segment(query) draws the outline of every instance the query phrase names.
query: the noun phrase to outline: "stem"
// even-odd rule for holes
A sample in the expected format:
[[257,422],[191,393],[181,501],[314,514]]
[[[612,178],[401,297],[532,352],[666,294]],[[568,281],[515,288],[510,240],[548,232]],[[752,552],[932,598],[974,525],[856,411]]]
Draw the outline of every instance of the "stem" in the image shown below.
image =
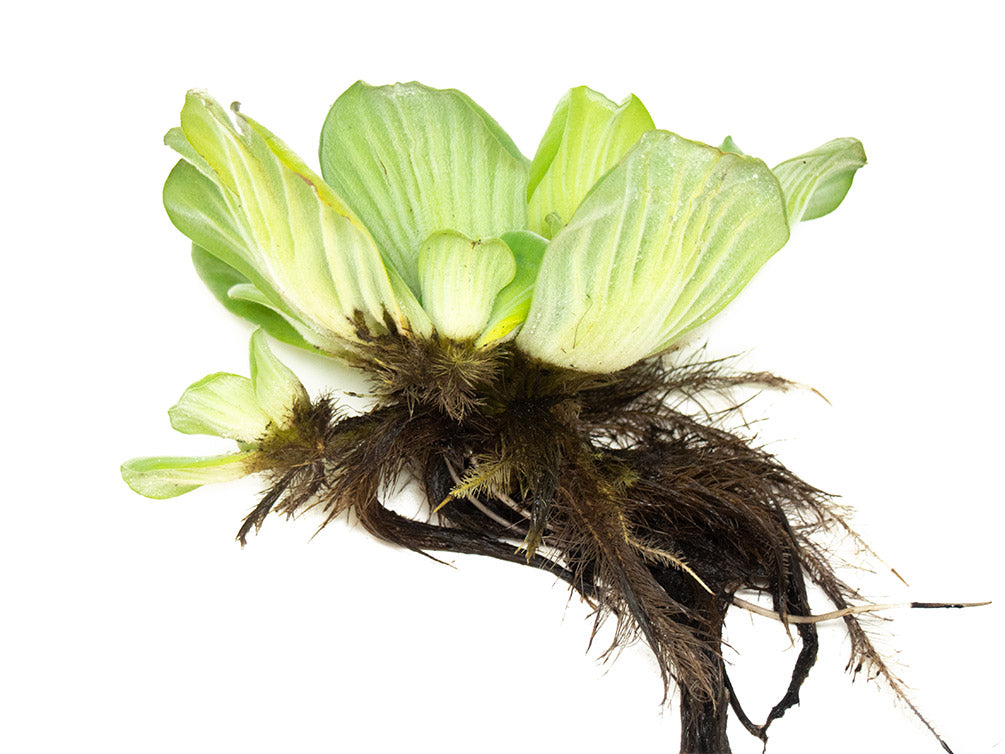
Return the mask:
[[[681,754],[730,754],[731,750],[726,732],[729,703],[728,691],[723,683],[718,686],[719,695],[717,699],[705,699],[697,698],[689,692],[686,685],[680,685],[681,725]],[[721,657],[716,656],[711,658],[718,666],[718,672],[724,676],[724,666]]]

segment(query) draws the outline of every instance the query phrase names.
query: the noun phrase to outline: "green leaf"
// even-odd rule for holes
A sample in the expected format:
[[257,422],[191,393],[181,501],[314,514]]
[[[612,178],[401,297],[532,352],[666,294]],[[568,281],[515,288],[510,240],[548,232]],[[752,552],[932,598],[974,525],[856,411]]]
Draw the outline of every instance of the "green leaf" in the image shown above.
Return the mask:
[[213,256],[260,292],[263,300],[260,304],[278,313],[292,325],[302,338],[315,348],[331,354],[338,353],[344,344],[339,338],[297,312],[276,288],[252,250],[222,188],[191,164],[181,160],[171,172],[164,186],[164,204],[170,218],[175,226],[198,246]]
[[531,230],[546,237],[553,237],[555,220],[548,221],[549,214],[555,216],[560,223],[567,223],[591,187],[635,145],[643,133],[654,129],[652,118],[640,100],[633,95],[618,105],[596,91],[582,86],[570,90],[560,101],[532,162],[528,187],[528,222]]
[[164,141],[165,145],[171,148],[184,158],[184,161],[195,167],[205,176],[215,183],[216,178],[209,163],[199,155],[186,138],[183,130],[179,127],[173,127],[165,134]]
[[183,160],[178,162],[170,173],[164,185],[163,196],[164,205],[173,224],[198,245],[249,280],[279,304],[281,300],[278,293],[256,266],[252,250],[248,247],[244,232],[219,185],[195,166]]
[[[228,298],[238,303],[259,307],[264,310],[268,310],[279,316],[289,325],[300,340],[305,343],[307,350],[317,353],[321,348],[311,345],[307,339],[313,337],[313,333],[309,327],[295,318],[287,315],[275,307],[257,287],[250,283],[233,285],[227,292]],[[327,355],[344,358],[351,356],[351,350],[338,344],[333,344],[324,351]]]
[[223,456],[205,457],[150,457],[133,459],[123,464],[120,469],[124,481],[136,492],[149,498],[164,499],[180,495],[208,483],[231,481],[255,472],[256,452],[242,452]]
[[481,333],[487,324],[494,301],[499,293],[513,278],[516,271],[514,256],[505,242],[498,238],[472,239],[453,231],[440,231],[433,234],[421,245],[418,258],[418,270],[422,302],[439,334],[457,340],[473,339]]
[[[192,260],[198,274],[217,300],[233,313],[261,327],[276,339],[312,352],[317,352],[317,347],[307,342],[290,321],[242,274],[202,248],[193,244],[192,251]],[[230,293],[236,288],[245,294],[236,296]],[[249,295],[248,288],[256,293]]]
[[189,145],[213,172],[209,177],[198,166],[183,161],[172,173],[165,188],[165,204],[173,222],[196,243],[248,278],[278,309],[304,323],[313,336],[306,339],[331,353],[356,339],[355,316],[362,315],[367,326],[382,333],[385,312],[402,327],[429,328],[423,323],[406,323],[372,238],[342,201],[284,145],[273,134],[243,115],[235,114],[240,132],[216,102],[197,92],[189,92],[182,112],[181,129]]
[[272,420],[276,426],[284,426],[288,424],[295,407],[309,403],[309,397],[303,385],[293,372],[276,357],[268,346],[264,330],[259,329],[252,334],[250,344],[250,358],[251,378],[257,403]]
[[839,138],[826,143],[815,149],[781,163],[772,170],[780,182],[785,199],[790,228],[799,222],[810,220],[826,215],[838,207],[851,187],[856,171],[866,164],[866,156],[861,142],[853,138]]
[[777,181],[761,160],[732,154],[662,131],[647,133],[625,159],[597,184],[568,224],[548,245],[539,273],[528,318],[515,342],[522,350],[549,363],[589,372],[613,372],[666,349],[683,335],[721,310],[743,287],[763,263],[788,240],[788,230],[782,197]]
[[511,333],[525,321],[529,308],[536,279],[548,242],[545,238],[529,231],[515,231],[503,234],[502,240],[507,244],[513,255],[516,265],[516,273],[512,280],[497,296],[483,334],[476,340],[476,346],[482,346],[505,337]]
[[419,292],[418,256],[420,244],[437,230],[453,230],[472,238],[487,238],[527,226],[525,196],[528,163],[501,127],[467,96],[455,90],[437,90],[415,83],[373,87],[359,81],[337,99],[327,117],[321,134],[320,158],[323,177],[339,195],[345,198],[371,232],[387,264],[394,267],[411,290]]
[[743,155],[744,153],[738,146],[731,136],[726,136],[719,148],[720,150],[727,153],[731,153],[739,155]]
[[223,437],[246,443],[259,439],[266,431],[272,419],[259,404],[252,381],[245,377],[227,373],[216,373],[207,376],[188,387],[179,400],[168,412],[172,425],[177,431],[189,434],[205,434]]

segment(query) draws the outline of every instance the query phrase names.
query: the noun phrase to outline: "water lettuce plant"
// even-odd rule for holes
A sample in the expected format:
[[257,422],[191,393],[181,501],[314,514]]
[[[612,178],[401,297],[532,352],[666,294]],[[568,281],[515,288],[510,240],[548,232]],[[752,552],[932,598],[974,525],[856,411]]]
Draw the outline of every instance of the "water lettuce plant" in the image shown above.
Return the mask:
[[[320,177],[265,127],[233,107],[230,113],[204,93],[192,91],[165,142],[182,156],[164,184],[164,205],[173,224],[191,240],[196,271],[225,308],[253,323],[250,378],[216,372],[189,387],[168,414],[175,429],[235,440],[233,453],[207,458],[154,457],[124,463],[122,477],[136,492],[158,499],[258,472],[268,485],[237,534],[242,544],[269,514],[321,510],[324,525],[351,509],[365,528],[380,539],[419,551],[474,553],[550,570],[596,608],[597,622],[615,620],[614,648],[640,638],[653,650],[667,690],[677,684],[684,752],[727,752],[726,721],[730,707],[747,731],[765,740],[768,727],[794,705],[817,655],[817,620],[840,617],[848,627],[854,672],[868,668],[907,698],[862,626],[863,614],[873,608],[835,574],[823,545],[831,533],[853,536],[828,496],[794,476],[775,457],[726,427],[732,412],[702,409],[745,388],[788,388],[792,383],[771,374],[738,372],[725,361],[680,356],[679,347],[693,331],[723,309],[800,224],[837,209],[866,159],[860,142],[839,138],[770,168],[728,139],[718,148],[659,129],[636,96],[618,104],[583,86],[563,96],[532,160],[527,160],[495,120],[464,94],[411,83],[377,87],[357,82],[335,101],[320,133]],[[751,721],[733,691],[721,652],[723,617],[735,604],[769,614],[794,630],[801,644],[788,688],[763,722]],[[269,349],[268,336],[361,369],[372,387],[372,408],[349,414],[327,393],[314,399]],[[385,506],[385,494],[406,477],[420,483],[431,507],[428,521],[404,517]],[[835,613],[814,617],[806,592],[812,582],[833,604]],[[746,589],[768,596],[770,611],[738,597]]]

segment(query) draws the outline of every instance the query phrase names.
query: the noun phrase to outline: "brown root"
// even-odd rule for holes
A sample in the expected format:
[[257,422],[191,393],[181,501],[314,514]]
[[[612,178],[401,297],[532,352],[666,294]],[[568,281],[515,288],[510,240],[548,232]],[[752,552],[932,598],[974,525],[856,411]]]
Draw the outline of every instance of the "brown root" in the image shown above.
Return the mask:
[[[369,340],[359,363],[373,378],[378,405],[364,416],[343,417],[325,397],[297,418],[301,442],[273,451],[272,485],[237,534],[241,542],[273,511],[291,515],[312,507],[323,510],[326,524],[351,508],[367,531],[384,540],[426,554],[436,551],[479,554],[552,571],[597,608],[595,631],[607,618],[615,621],[614,639],[605,656],[640,637],[654,651],[667,692],[674,683],[680,690],[683,752],[727,752],[726,717],[729,707],[748,731],[766,741],[768,726],[798,702],[800,689],[816,660],[818,634],[806,592],[809,583],[820,587],[847,626],[852,642],[851,670],[867,667],[886,681],[946,746],[912,704],[860,623],[860,595],[837,576],[821,543],[827,534],[851,532],[829,496],[799,479],[768,453],[721,426],[724,415],[707,409],[707,398],[727,396],[738,387],[786,389],[795,385],[771,374],[733,372],[724,361],[691,360],[672,367],[657,358],[612,375],[581,374],[540,366],[506,345],[476,353],[470,346],[391,335]],[[785,693],[759,725],[748,718],[735,695],[721,655],[724,616],[740,590],[755,590],[771,598],[771,614],[799,636],[801,646]],[[408,519],[384,507],[381,494],[405,477],[421,482],[433,513],[429,522]]]

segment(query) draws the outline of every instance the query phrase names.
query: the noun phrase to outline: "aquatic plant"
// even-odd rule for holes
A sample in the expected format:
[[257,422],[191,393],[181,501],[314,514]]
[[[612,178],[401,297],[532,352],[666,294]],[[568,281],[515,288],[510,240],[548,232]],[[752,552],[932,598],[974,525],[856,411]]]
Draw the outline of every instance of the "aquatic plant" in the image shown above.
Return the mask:
[[[191,240],[196,270],[225,307],[258,326],[251,338],[251,377],[214,373],[189,387],[169,413],[174,429],[235,440],[235,452],[210,458],[144,457],[123,464],[123,478],[137,492],[157,499],[258,472],[268,487],[237,533],[242,545],[270,514],[320,510],[325,525],[350,510],[373,536],[421,552],[474,553],[552,571],[596,609],[596,626],[615,621],[613,650],[640,637],[654,651],[666,689],[678,686],[684,752],[726,752],[729,708],[749,732],[765,740],[769,726],[793,706],[816,657],[818,620],[843,619],[851,639],[853,672],[868,668],[915,709],[862,626],[862,613],[877,609],[835,573],[823,544],[831,533],[854,537],[832,500],[730,427],[737,391],[749,388],[788,389],[793,384],[773,374],[736,371],[728,361],[681,355],[680,343],[728,304],[801,223],[829,213],[842,202],[866,156],[858,140],[842,137],[770,168],[727,139],[718,149],[657,128],[636,96],[617,104],[583,86],[563,96],[532,161],[525,158],[497,123],[463,93],[410,84],[374,87],[358,82],[336,100],[321,131],[321,178],[274,135],[235,106],[230,114],[204,93],[190,92],[166,143],[182,155],[164,187],[164,204],[174,225]],[[723,618],[735,604],[774,616],[802,643],[787,689],[762,723],[751,721],[734,693],[721,653]],[[357,367],[371,383],[372,407],[364,413],[348,413],[328,392],[312,400],[300,382],[271,352],[265,335]],[[430,504],[429,520],[406,518],[386,506],[385,494],[405,478],[419,482]],[[819,586],[835,611],[813,616],[807,585]],[[738,597],[746,589],[768,596],[770,610]]]

